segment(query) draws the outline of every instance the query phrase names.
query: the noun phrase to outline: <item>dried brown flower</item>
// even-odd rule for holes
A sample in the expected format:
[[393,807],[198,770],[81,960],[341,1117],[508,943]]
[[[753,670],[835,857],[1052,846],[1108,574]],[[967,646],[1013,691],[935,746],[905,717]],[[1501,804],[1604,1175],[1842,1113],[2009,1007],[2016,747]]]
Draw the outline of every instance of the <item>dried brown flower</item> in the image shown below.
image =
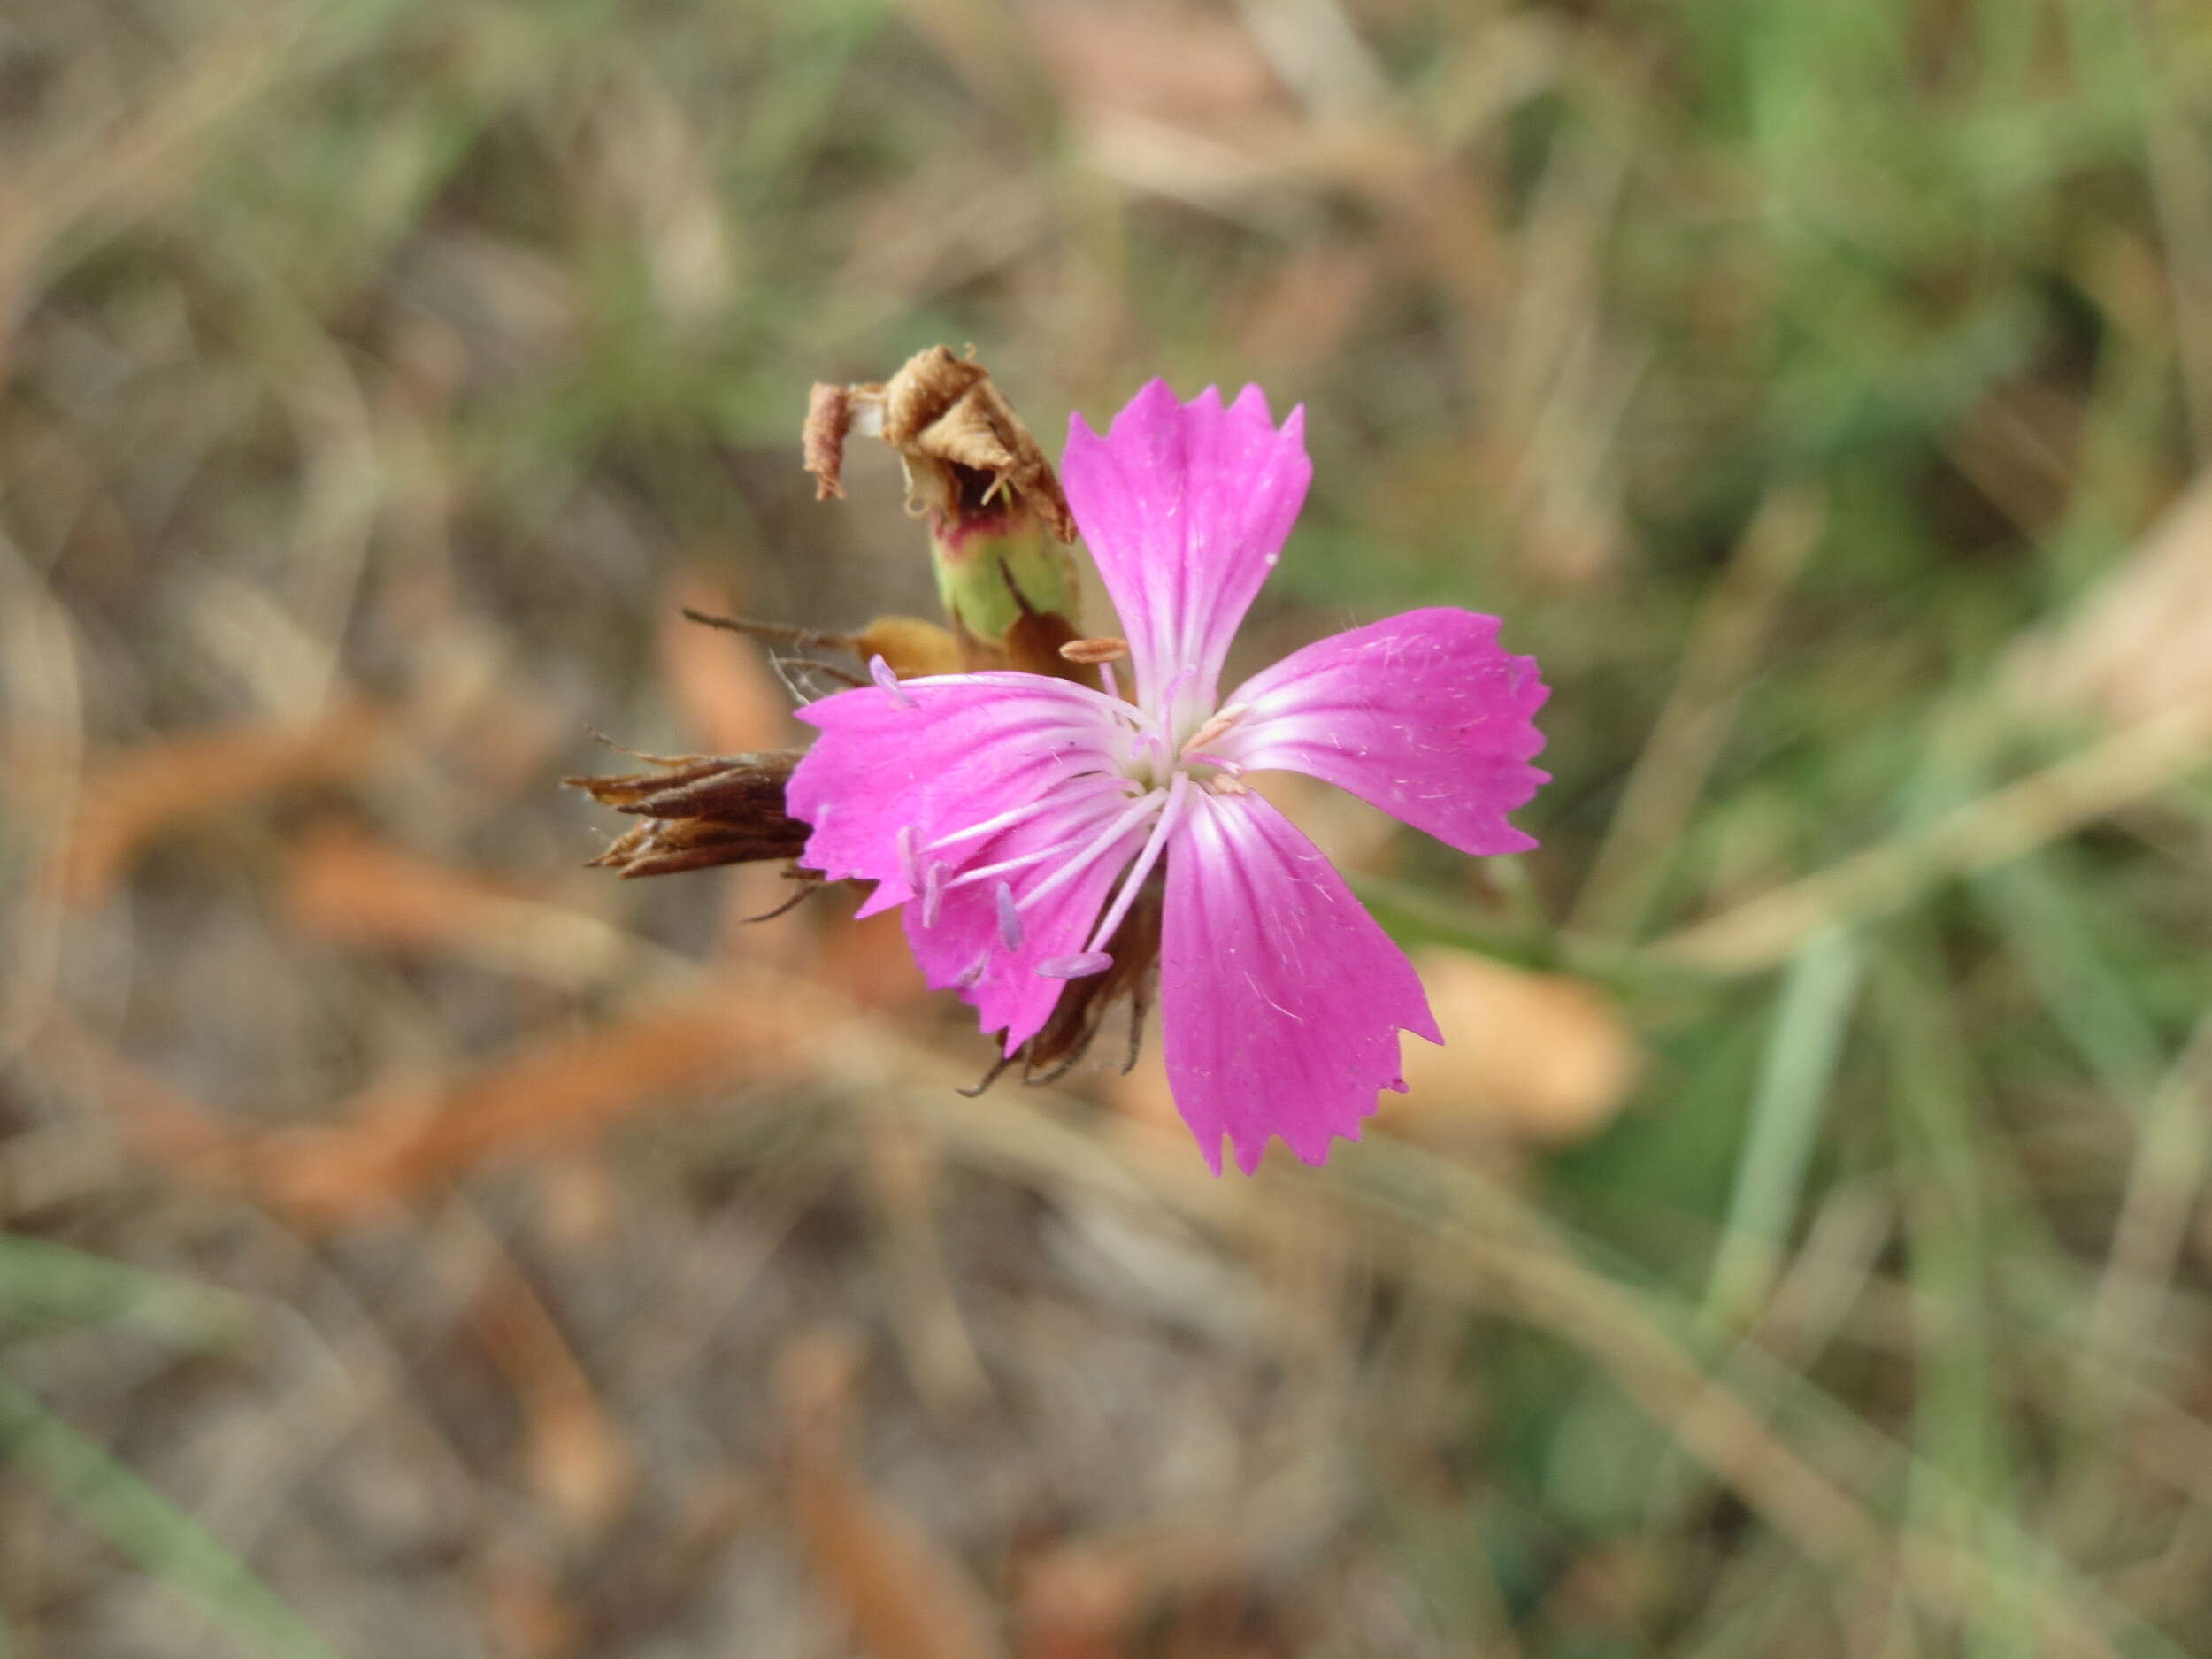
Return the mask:
[[732,864],[795,859],[803,848],[810,826],[785,812],[784,789],[803,750],[785,749],[731,756],[639,756],[662,770],[616,776],[565,778],[565,784],[583,790],[600,803],[644,819],[590,861],[592,866],[615,869],[626,879]]
[[853,431],[880,437],[898,452],[907,471],[910,511],[957,522],[1002,502],[1025,506],[1064,543],[1075,540],[1074,523],[1050,462],[979,362],[940,345],[914,355],[888,381],[843,386],[818,383],[812,389],[803,439],[805,468],[818,478],[818,497],[843,494],[841,477],[844,438]]

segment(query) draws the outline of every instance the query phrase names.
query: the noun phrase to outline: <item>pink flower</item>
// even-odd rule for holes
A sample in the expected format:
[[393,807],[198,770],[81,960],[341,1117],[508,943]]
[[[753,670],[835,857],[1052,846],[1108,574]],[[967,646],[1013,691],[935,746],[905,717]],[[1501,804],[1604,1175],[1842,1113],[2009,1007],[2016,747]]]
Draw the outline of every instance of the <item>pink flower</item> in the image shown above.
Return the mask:
[[1248,1173],[1277,1133],[1307,1163],[1324,1161],[1333,1136],[1356,1139],[1382,1087],[1402,1091],[1398,1032],[1441,1041],[1412,964],[1355,899],[1325,855],[1240,778],[1253,771],[1295,770],[1339,786],[1468,854],[1504,854],[1535,845],[1505,819],[1548,776],[1527,763],[1543,744],[1531,718],[1548,695],[1532,659],[1500,649],[1496,618],[1448,608],[1418,610],[1317,641],[1219,696],[1218,681],[1233,638],[1298,515],[1310,477],[1300,408],[1279,429],[1256,386],[1225,408],[1213,388],[1187,405],[1158,380],[1141,391],[1102,438],[1075,417],[1062,471],[1068,500],[1126,630],[1134,701],[1046,677],[1003,671],[892,680],[827,696],[801,711],[822,733],[789,781],[788,810],[814,826],[802,861],[831,877],[877,882],[863,915],[904,903],[907,934],[930,985],[957,988],[1012,1056],[1044,1026],[1068,980],[1106,971],[1123,918],[1156,871],[1164,877],[1159,994],[1166,1071],[1178,1106],[1217,1173],[1225,1133]]

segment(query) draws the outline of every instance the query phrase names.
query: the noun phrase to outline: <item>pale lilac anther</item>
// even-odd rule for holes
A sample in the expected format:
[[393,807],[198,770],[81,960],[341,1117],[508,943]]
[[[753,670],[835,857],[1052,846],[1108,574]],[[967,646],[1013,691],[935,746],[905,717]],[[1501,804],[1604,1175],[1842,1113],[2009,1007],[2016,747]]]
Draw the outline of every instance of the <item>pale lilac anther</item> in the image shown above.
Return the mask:
[[1073,956],[1048,959],[1038,964],[1033,972],[1041,978],[1067,980],[1090,977],[1104,972],[1112,965],[1113,957],[1104,951],[1091,951]]
[[814,702],[800,713],[822,733],[789,782],[787,810],[814,826],[803,861],[830,877],[875,882],[864,912],[903,905],[909,939],[931,985],[957,989],[1011,1056],[1045,1025],[1066,980],[1106,971],[1113,939],[1148,887],[1162,893],[1161,1016],[1169,1079],[1179,1106],[1217,1171],[1225,1136],[1240,1168],[1255,1169],[1271,1135],[1318,1163],[1335,1137],[1356,1138],[1379,1088],[1400,1088],[1399,1033],[1439,1037],[1411,966],[1310,842],[1239,779],[1248,772],[1294,769],[1340,785],[1466,852],[1503,852],[1533,844],[1505,818],[1543,781],[1532,717],[1547,695],[1532,660],[1500,649],[1495,618],[1447,608],[1413,611],[1310,645],[1220,695],[1230,642],[1295,519],[1309,479],[1300,411],[1278,427],[1256,388],[1226,405],[1211,390],[1187,404],[1156,380],[1100,435],[1074,420],[1062,473],[1071,507],[1118,610],[1129,649],[1130,701],[1060,680],[1002,671],[899,680],[879,657],[869,665],[874,684]]
[[900,680],[885,657],[879,654],[872,657],[868,665],[871,677],[876,686],[888,693],[902,707],[911,709],[918,706],[911,696],[903,690]]

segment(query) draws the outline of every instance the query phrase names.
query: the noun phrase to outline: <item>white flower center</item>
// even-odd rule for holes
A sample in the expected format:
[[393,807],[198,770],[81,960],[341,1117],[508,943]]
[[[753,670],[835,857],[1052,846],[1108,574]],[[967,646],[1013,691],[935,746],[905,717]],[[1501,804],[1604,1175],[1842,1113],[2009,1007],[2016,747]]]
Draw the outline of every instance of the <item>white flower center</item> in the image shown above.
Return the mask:
[[1232,704],[1204,718],[1177,744],[1164,714],[1150,710],[1128,710],[1127,744],[1122,771],[1147,794],[1164,791],[1179,775],[1213,794],[1240,794],[1246,789],[1239,780],[1244,769],[1236,762],[1211,752],[1212,747],[1251,711],[1248,704]]

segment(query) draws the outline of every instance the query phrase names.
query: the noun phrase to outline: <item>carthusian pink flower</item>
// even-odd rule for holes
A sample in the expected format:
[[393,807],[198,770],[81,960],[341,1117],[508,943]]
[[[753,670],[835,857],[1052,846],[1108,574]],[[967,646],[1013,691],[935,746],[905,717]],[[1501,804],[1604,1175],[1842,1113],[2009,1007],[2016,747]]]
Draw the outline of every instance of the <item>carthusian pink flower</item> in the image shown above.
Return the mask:
[[1132,907],[1160,911],[1158,996],[1167,1075],[1178,1106],[1217,1172],[1225,1133],[1248,1172],[1277,1133],[1306,1162],[1322,1162],[1334,1136],[1356,1138],[1381,1087],[1402,1090],[1398,1033],[1441,1041],[1415,971],[1315,846],[1242,779],[1269,770],[1299,771],[1345,788],[1465,853],[1500,855],[1535,844],[1505,819],[1547,777],[1528,763],[1543,743],[1531,719],[1548,695],[1532,659],[1500,649],[1496,618],[1455,609],[1418,610],[1317,641],[1220,695],[1219,680],[1233,638],[1297,518],[1310,477],[1299,409],[1278,429],[1257,387],[1225,407],[1213,389],[1186,405],[1156,380],[1099,435],[1076,417],[1062,468],[1065,493],[1125,629],[1131,697],[1053,679],[1008,671],[892,679],[818,700],[801,711],[822,733],[789,780],[788,810],[813,826],[802,861],[832,877],[876,882],[864,915],[902,904],[909,941],[931,985],[958,989],[1013,1056],[1043,1028],[1071,981],[1109,972]]

